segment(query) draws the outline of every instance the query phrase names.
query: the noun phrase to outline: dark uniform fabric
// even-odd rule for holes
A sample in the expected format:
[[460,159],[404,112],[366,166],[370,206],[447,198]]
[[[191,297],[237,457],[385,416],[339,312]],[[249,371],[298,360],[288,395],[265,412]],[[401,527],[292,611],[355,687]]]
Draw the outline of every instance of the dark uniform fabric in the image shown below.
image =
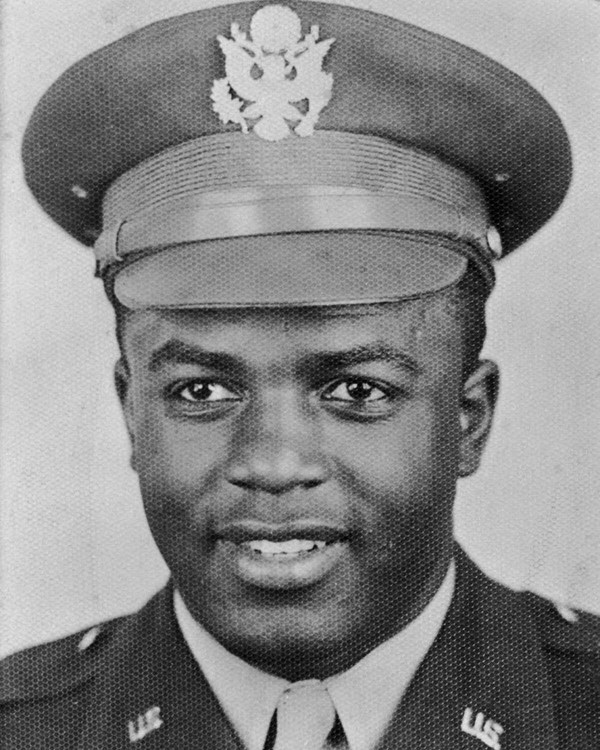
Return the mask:
[[[475,750],[493,746],[505,750],[598,750],[600,743],[600,620],[588,615],[565,619],[552,604],[531,593],[516,593],[486,578],[459,549],[455,595],[444,625],[396,713],[380,747],[392,750]],[[167,586],[138,613],[102,624],[96,639],[85,648],[79,647],[84,632],[10,656],[1,665],[0,682],[1,747],[7,750],[92,749],[109,750],[134,746],[144,750],[243,750],[240,743],[182,638],[172,611],[172,586]],[[482,727],[490,721],[502,728],[497,738],[482,738]],[[161,717],[158,722],[148,723],[147,716]]]

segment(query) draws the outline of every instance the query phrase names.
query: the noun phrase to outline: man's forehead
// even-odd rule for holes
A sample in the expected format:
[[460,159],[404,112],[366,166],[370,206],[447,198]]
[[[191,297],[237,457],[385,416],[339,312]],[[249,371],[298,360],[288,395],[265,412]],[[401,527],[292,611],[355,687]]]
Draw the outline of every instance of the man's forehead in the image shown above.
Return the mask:
[[[457,348],[461,328],[452,305],[447,302],[446,295],[432,295],[431,297],[386,304],[268,309],[167,310],[153,309],[129,312],[126,336],[135,350],[148,356],[174,342],[220,351],[227,351],[251,358],[264,357],[265,350],[290,349],[300,355],[307,352],[344,351],[348,349],[373,346],[381,353],[385,342],[414,351],[426,346]],[[176,347],[171,352],[182,351]]]

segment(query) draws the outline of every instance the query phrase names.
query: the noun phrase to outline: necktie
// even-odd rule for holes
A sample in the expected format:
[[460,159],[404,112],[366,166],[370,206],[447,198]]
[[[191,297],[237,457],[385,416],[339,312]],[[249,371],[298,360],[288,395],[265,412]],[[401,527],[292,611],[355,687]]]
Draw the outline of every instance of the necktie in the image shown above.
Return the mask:
[[335,708],[324,684],[317,680],[309,680],[294,684],[283,693],[279,700],[276,713],[277,729],[274,750],[323,750],[328,736],[334,726],[336,715]]

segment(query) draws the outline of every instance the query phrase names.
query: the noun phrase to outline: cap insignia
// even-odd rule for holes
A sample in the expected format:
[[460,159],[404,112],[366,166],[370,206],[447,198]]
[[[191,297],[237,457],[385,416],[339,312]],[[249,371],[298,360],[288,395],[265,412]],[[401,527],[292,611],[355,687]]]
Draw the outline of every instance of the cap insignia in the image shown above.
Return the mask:
[[255,12],[250,24],[250,37],[234,22],[231,27],[231,38],[217,36],[220,47],[226,58],[225,67],[226,77],[214,81],[211,92],[213,108],[223,123],[237,123],[245,134],[251,129],[260,137],[269,141],[277,141],[288,137],[292,131],[300,136],[312,135],[320,113],[330,101],[334,76],[322,70],[323,61],[335,39],[319,41],[319,27],[313,24],[309,34],[302,37],[301,21],[297,14],[289,8],[281,5],[268,5]]

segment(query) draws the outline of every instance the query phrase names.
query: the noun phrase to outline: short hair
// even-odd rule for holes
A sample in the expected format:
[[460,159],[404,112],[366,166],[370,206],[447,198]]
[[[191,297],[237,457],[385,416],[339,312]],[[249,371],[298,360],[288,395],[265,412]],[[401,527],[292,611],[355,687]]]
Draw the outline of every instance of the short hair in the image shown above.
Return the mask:
[[[462,331],[463,359],[463,378],[465,382],[477,366],[487,333],[486,318],[486,304],[490,289],[474,264],[469,263],[466,271],[456,284],[441,291],[431,293],[431,297],[444,302],[443,311],[459,319]],[[111,285],[105,280],[105,290],[115,312],[116,326],[116,335],[121,355],[126,365],[124,333],[126,323],[131,311],[120,303],[114,294]]]
[[451,312],[460,319],[463,353],[463,381],[467,380],[477,367],[485,341],[487,333],[486,310],[486,304],[491,290],[476,267],[470,263],[465,273],[458,283],[441,293],[447,299]]

